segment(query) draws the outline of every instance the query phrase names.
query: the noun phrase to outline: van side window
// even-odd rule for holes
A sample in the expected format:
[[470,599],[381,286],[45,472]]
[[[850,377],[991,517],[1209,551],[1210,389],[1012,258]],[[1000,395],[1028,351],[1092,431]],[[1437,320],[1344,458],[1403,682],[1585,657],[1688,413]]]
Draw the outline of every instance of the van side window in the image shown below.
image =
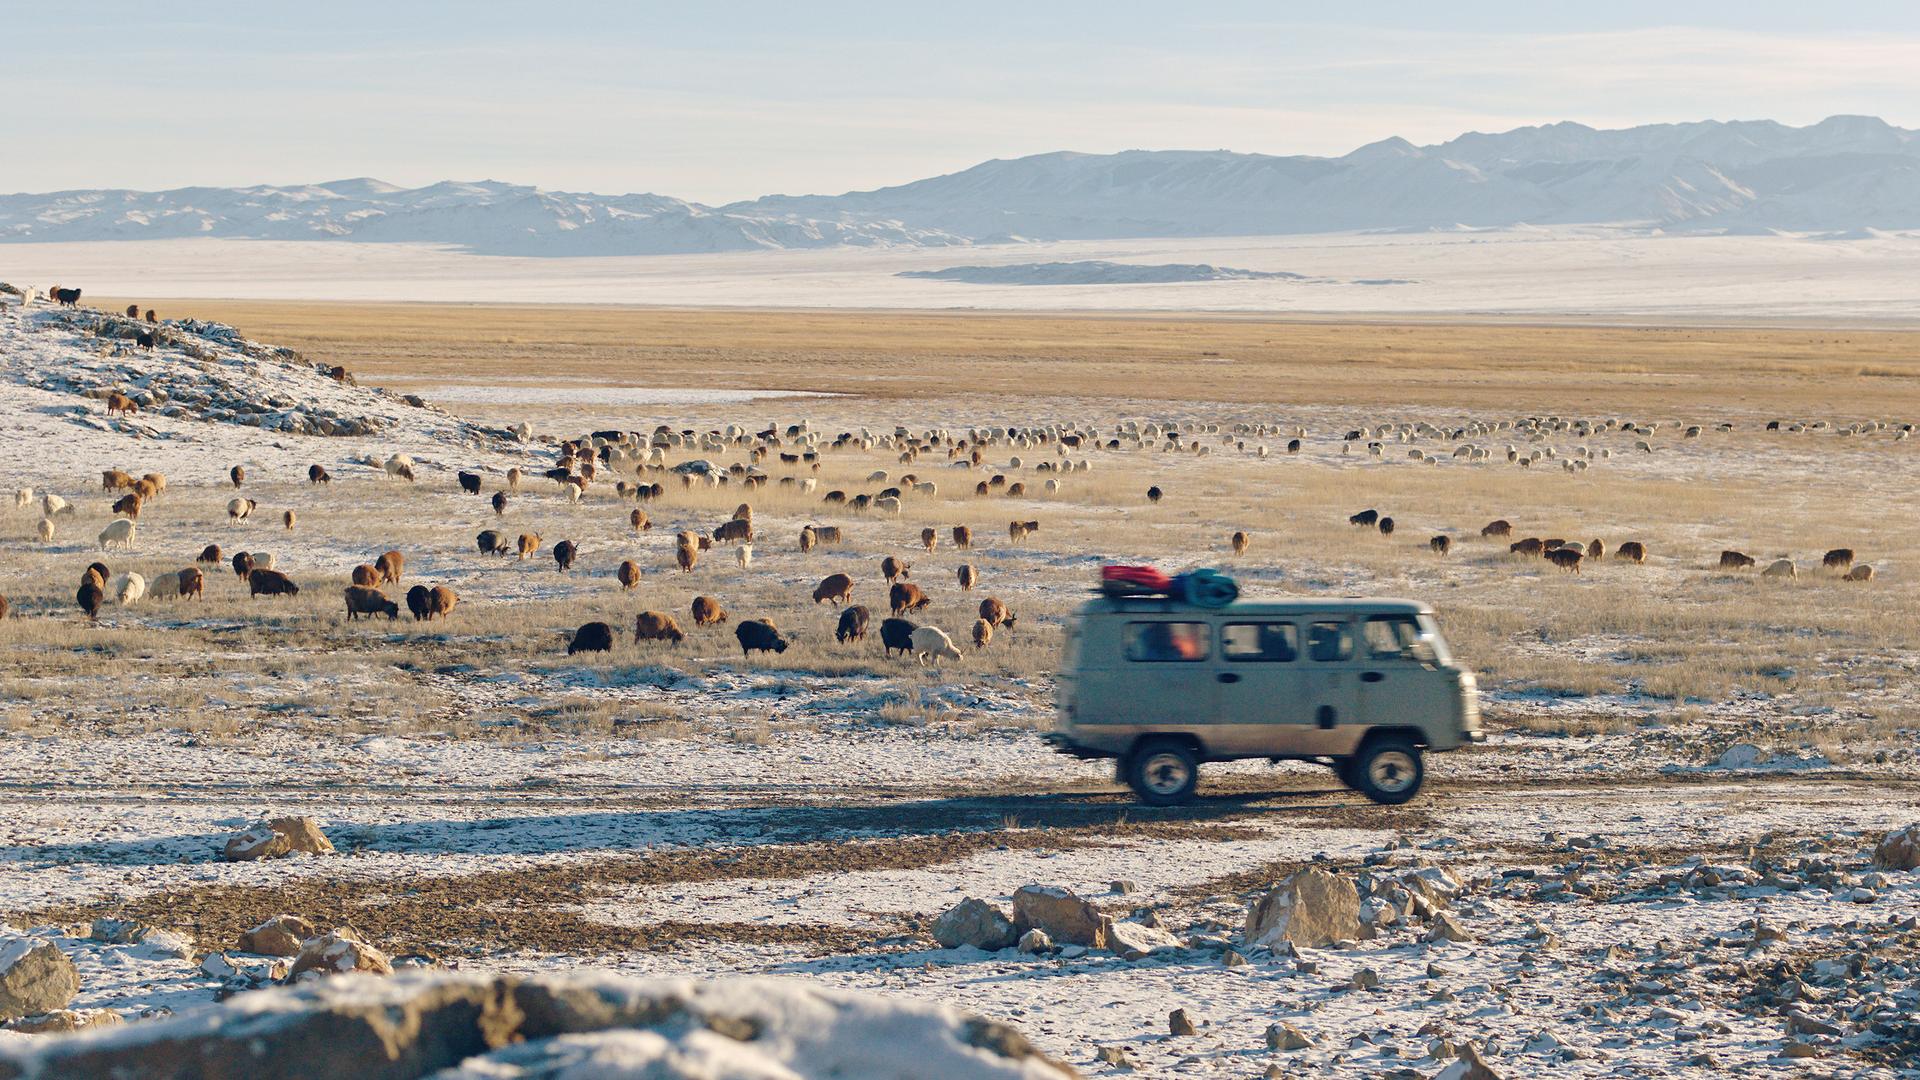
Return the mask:
[[1364,632],[1370,656],[1381,658],[1388,658],[1410,656],[1414,646],[1420,638],[1420,630],[1414,617],[1405,615],[1369,616],[1364,626]]
[[1229,662],[1293,662],[1298,656],[1298,629],[1293,623],[1282,622],[1229,623],[1221,629],[1221,642],[1222,654]]
[[1210,649],[1210,627],[1204,622],[1129,622],[1125,629],[1125,654],[1128,660],[1144,662],[1196,662],[1207,659]]
[[1351,659],[1353,654],[1352,640],[1346,623],[1329,621],[1310,624],[1308,635],[1308,647],[1311,658],[1317,662],[1343,661]]

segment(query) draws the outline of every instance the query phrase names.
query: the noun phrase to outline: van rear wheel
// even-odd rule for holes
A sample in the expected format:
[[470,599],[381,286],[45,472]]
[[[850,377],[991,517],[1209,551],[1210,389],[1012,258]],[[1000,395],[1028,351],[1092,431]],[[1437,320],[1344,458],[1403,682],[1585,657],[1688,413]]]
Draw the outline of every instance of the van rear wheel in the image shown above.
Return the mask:
[[1350,776],[1350,786],[1374,802],[1389,805],[1403,804],[1417,795],[1424,781],[1424,767],[1420,748],[1410,740],[1393,736],[1371,738],[1349,762],[1345,779]]
[[1174,739],[1155,739],[1142,743],[1127,759],[1126,781],[1143,802],[1157,806],[1174,805],[1189,801],[1197,784],[1198,772],[1196,755],[1188,744]]

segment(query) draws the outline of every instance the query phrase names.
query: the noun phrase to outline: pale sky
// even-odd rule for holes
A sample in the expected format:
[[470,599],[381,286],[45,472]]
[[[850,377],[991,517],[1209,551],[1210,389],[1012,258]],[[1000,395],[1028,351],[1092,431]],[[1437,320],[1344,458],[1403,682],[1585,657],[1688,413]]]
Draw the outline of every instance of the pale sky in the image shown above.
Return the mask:
[[770,193],[840,193],[955,171],[984,160],[1057,150],[1203,149],[1336,155],[1392,134],[1431,144],[1464,132],[1567,120],[1603,127],[1702,119],[1773,119],[1803,125],[1837,113],[1873,114],[1906,128],[1920,123],[1920,3],[1703,3],[1454,3],[1102,2],[820,3],[364,0],[209,2],[198,0],[17,0],[0,15],[0,191],[314,182],[365,175],[412,186],[444,179],[492,179],[608,194],[649,191],[713,204]]

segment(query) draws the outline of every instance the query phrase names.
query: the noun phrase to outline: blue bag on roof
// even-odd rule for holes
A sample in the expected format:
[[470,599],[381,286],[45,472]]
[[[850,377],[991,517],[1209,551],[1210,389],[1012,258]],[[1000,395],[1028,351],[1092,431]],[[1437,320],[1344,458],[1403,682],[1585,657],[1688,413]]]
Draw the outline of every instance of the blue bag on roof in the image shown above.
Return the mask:
[[1239,587],[1232,578],[1211,569],[1199,569],[1175,576],[1172,580],[1172,592],[1194,606],[1212,609],[1223,608],[1234,602],[1239,596]]

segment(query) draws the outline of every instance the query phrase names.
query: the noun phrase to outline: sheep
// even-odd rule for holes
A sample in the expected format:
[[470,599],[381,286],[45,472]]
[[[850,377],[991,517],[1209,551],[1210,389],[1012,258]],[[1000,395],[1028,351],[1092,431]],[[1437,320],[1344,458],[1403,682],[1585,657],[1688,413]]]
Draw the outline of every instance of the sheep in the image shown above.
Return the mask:
[[896,649],[905,655],[913,651],[912,633],[917,629],[917,625],[905,619],[895,618],[888,618],[881,623],[880,634],[883,644],[883,654],[890,656]]
[[1379,512],[1374,509],[1368,509],[1349,516],[1348,520],[1351,525],[1358,527],[1375,527],[1380,517]]
[[972,641],[976,650],[983,650],[989,645],[993,636],[993,624],[984,618],[975,620],[972,629]]
[[1646,547],[1639,541],[1629,541],[1620,545],[1614,554],[1614,558],[1628,560],[1637,564],[1644,563],[1647,556]]
[[295,528],[297,519],[296,512],[292,509],[288,509],[283,512],[283,527],[290,531]]
[[236,523],[246,520],[257,508],[257,502],[250,498],[233,498],[227,505],[227,511],[231,523]]
[[1822,564],[1823,568],[1845,572],[1853,565],[1855,557],[1854,549],[1847,548],[1837,548],[1827,551],[1823,557]]
[[31,506],[34,500],[34,493],[32,488],[21,488],[14,491],[14,509],[25,509]]
[[410,482],[414,480],[413,463],[411,458],[403,454],[396,454],[389,457],[383,462],[382,467],[390,478],[401,479]]
[[91,621],[97,622],[100,608],[104,602],[105,592],[103,584],[92,576],[85,577],[76,592],[76,603]]
[[742,544],[736,551],[736,561],[743,571],[751,568],[753,557],[753,544]]
[[616,578],[623,591],[632,591],[640,582],[643,576],[640,566],[634,561],[629,559],[621,561],[616,572]]
[[503,556],[510,551],[511,547],[503,533],[495,530],[485,530],[476,535],[476,547],[480,554],[487,555],[499,555]]
[[870,618],[870,610],[862,605],[853,605],[842,610],[835,631],[836,641],[843,644],[852,641],[863,640],[866,635]]
[[813,592],[812,596],[815,603],[827,601],[837,605],[851,600],[853,585],[851,577],[844,573],[835,573],[822,579]]
[[415,621],[421,621],[431,618],[431,593],[427,586],[422,584],[413,586],[408,592],[406,598],[407,605],[412,616]]
[[1509,545],[1509,553],[1530,557],[1540,556],[1547,549],[1545,544],[1539,538],[1529,537]]
[[635,621],[634,639],[637,645],[640,641],[661,640],[676,644],[685,640],[686,635],[673,617],[663,612],[647,610],[637,614]]
[[889,592],[890,609],[894,616],[924,608],[930,604],[930,600],[918,586],[910,582],[902,581],[894,584]]
[[1038,530],[1040,523],[1036,521],[1014,521],[1009,523],[1008,533],[1010,541],[1017,543],[1023,543],[1030,534]]
[[606,652],[612,649],[613,630],[606,622],[595,621],[581,625],[570,638],[566,650],[567,655],[571,656],[581,652]]
[[995,626],[1012,627],[1017,620],[1016,615],[998,598],[989,597],[982,600],[978,606],[978,616]]
[[562,540],[554,545],[552,552],[558,571],[563,574],[570,572],[577,555],[577,546],[572,540]]
[[405,564],[405,556],[399,550],[389,550],[378,557],[374,565],[380,576],[382,584],[397,584],[401,582]]
[[327,470],[319,464],[311,464],[308,471],[308,480],[311,485],[330,484],[331,478]]
[[653,525],[647,512],[636,507],[629,513],[629,524],[636,534],[651,530]]
[[1789,579],[1797,577],[1797,569],[1791,559],[1782,558],[1771,563],[1761,574],[1762,578],[1781,579]]
[[541,539],[538,534],[530,533],[522,533],[517,537],[516,548],[518,560],[523,561],[537,552],[541,543]]
[[236,489],[241,487],[245,478],[245,471],[243,466],[239,465],[235,465],[229,471],[229,476],[232,486]]
[[1722,551],[1719,556],[1718,565],[1720,569],[1744,569],[1753,567],[1757,564],[1754,558],[1736,550],[1728,549]]
[[740,520],[750,522],[752,521],[753,513],[750,504],[743,502],[737,506],[732,516],[733,520]]
[[373,588],[377,588],[382,582],[380,573],[374,566],[367,564],[361,564],[354,567],[350,576],[352,585]]
[[963,656],[945,632],[930,625],[914,627],[910,635],[912,650],[918,663],[936,667],[941,659],[961,660]]
[[60,307],[76,307],[82,293],[81,288],[69,289],[56,286],[48,291],[48,295],[54,299]]
[[1428,545],[1431,551],[1437,555],[1444,556],[1449,553],[1452,545],[1450,537],[1443,535],[1436,535],[1429,539]]
[[183,599],[196,599],[203,597],[204,585],[204,573],[194,566],[180,569],[175,576],[176,584],[176,595]]
[[133,604],[145,596],[147,585],[145,578],[138,573],[128,572],[116,576],[108,585],[108,594],[118,605],[125,606]]
[[938,544],[938,531],[932,527],[926,527],[921,530],[921,543],[924,549],[930,554],[935,552]]
[[837,526],[824,526],[817,525],[813,526],[817,541],[823,547],[836,546],[843,542],[843,536],[842,529]]
[[779,632],[770,620],[747,620],[736,625],[735,636],[743,651],[743,657],[750,657],[752,651],[784,653],[790,644]]
[[522,471],[517,467],[511,467],[506,471],[507,490],[517,492],[519,487],[522,476]]
[[804,526],[800,532],[798,544],[799,551],[803,554],[809,553],[819,544],[817,531],[811,526]]
[[434,616],[448,616],[458,603],[458,597],[450,587],[443,585],[436,585],[429,590],[427,596],[427,608],[430,619]]
[[952,528],[951,533],[953,546],[960,550],[971,550],[972,544],[972,533],[970,527],[965,525],[957,525]]
[[129,474],[121,470],[113,469],[102,471],[102,492],[110,492],[130,488],[134,482],[134,478]]
[[694,544],[683,541],[676,546],[676,563],[681,572],[692,572],[696,566],[698,561],[698,547]]
[[1573,547],[1561,547],[1545,552],[1545,558],[1559,568],[1576,574],[1580,574],[1580,567],[1584,557],[1584,552],[1578,546]]
[[119,518],[108,524],[98,536],[99,547],[103,550],[118,546],[130,551],[135,549],[137,528],[134,521],[126,518]]
[[391,621],[398,618],[398,604],[388,598],[378,589],[356,584],[343,589],[348,621],[353,621],[363,614],[371,616],[385,614]]
[[1395,530],[1395,522],[1393,518],[1389,516],[1381,516],[1377,522],[1377,528],[1380,534],[1384,536],[1391,536]]
[[48,518],[41,518],[37,524],[37,534],[42,543],[51,543],[55,535],[54,523]]
[[133,399],[126,394],[115,391],[109,393],[106,398],[106,411],[109,416],[118,414],[125,415],[131,415],[139,413],[139,406]]
[[234,553],[230,561],[236,577],[246,581],[256,566],[255,558],[246,551]]
[[910,578],[910,564],[894,556],[885,556],[881,562],[881,570],[885,580],[891,583],[897,579]]
[[871,501],[872,508],[879,512],[898,516],[901,510],[901,503],[899,497],[889,496],[881,496]]
[[1232,552],[1235,557],[1243,556],[1249,547],[1250,541],[1249,535],[1244,531],[1235,531],[1230,538],[1230,545]]
[[480,494],[483,478],[480,474],[466,471],[459,471],[456,478],[461,489],[466,493],[472,495]]
[[72,508],[68,501],[58,495],[47,494],[42,497],[42,508],[44,516],[50,518],[71,512]]
[[1868,564],[1860,564],[1851,567],[1844,576],[1844,580],[1852,582],[1868,582],[1872,580],[1874,575],[1874,567]]
[[195,561],[204,564],[218,564],[224,561],[222,550],[218,544],[210,544],[205,546]]
[[94,562],[88,566],[83,575],[83,582],[90,578],[104,588],[110,576],[110,570],[104,562]]
[[970,591],[978,581],[978,573],[975,567],[970,563],[960,565],[957,569],[957,578],[960,588],[964,591]]
[[729,616],[716,600],[708,596],[701,595],[694,598],[691,605],[692,615],[696,626],[714,625],[727,621]]
[[1497,519],[1485,525],[1479,534],[1484,538],[1497,538],[1511,536],[1513,528],[1511,523],[1504,519]]
[[1586,548],[1586,558],[1590,560],[1598,560],[1604,558],[1606,551],[1606,547],[1602,539],[1596,538],[1589,542]]
[[111,512],[116,515],[123,515],[131,519],[138,519],[141,508],[141,498],[136,494],[129,494],[119,499],[112,505]]
[[247,576],[250,595],[256,597],[263,595],[273,596],[278,595],[298,596],[299,587],[283,573],[272,569],[258,568],[251,571]]
[[753,528],[750,520],[735,518],[712,530],[712,538],[717,543],[730,543],[743,542],[750,543],[753,539]]

